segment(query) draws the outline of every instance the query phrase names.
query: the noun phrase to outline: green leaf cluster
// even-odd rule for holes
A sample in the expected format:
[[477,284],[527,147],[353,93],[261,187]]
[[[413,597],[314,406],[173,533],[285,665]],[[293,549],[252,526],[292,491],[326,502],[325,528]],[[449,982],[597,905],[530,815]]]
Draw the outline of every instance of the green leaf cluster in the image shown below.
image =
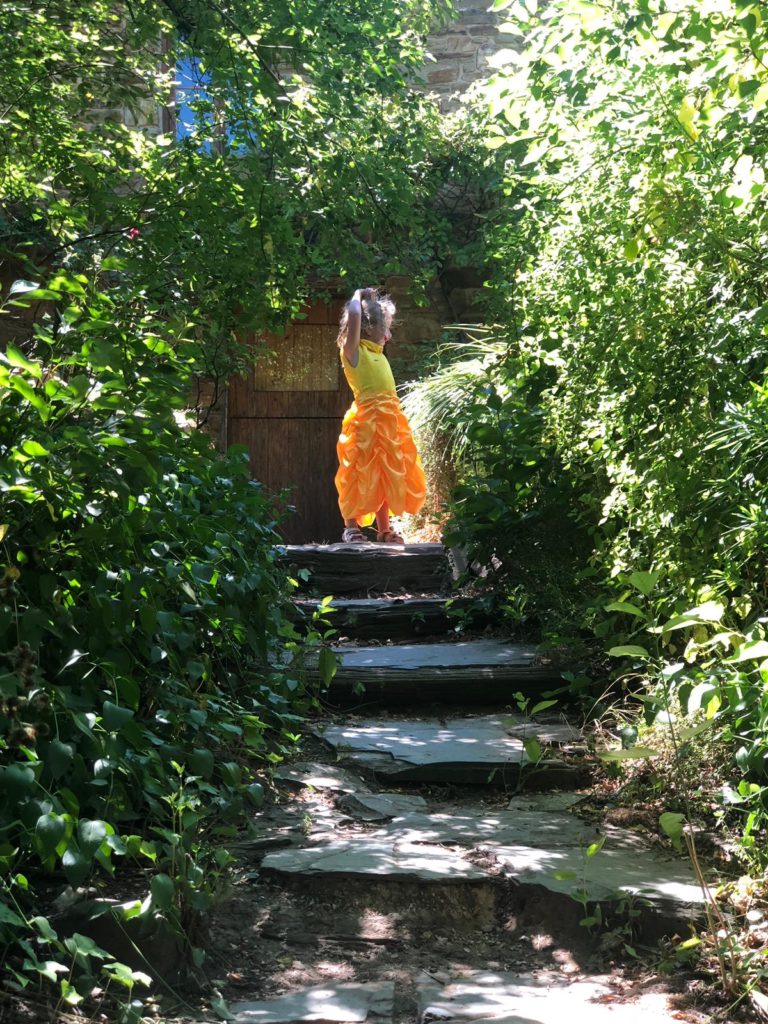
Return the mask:
[[[140,877],[146,894],[127,917],[163,920],[187,951],[232,859],[226,848],[264,801],[267,771],[294,741],[311,697],[304,686],[303,646],[285,613],[292,584],[275,564],[276,516],[240,449],[219,456],[206,436],[191,428],[209,415],[203,382],[221,391],[231,373],[253,368],[239,339],[248,331],[281,330],[310,296],[354,271],[355,283],[396,272],[427,280],[444,217],[430,202],[444,174],[425,154],[447,149],[435,104],[404,84],[423,60],[423,39],[434,17],[448,17],[451,3],[425,0],[193,3],[34,0],[0,7],[0,35],[14,42],[0,68],[0,245],[3,257],[0,386],[0,935],[18,985],[40,977],[59,987],[61,1000],[75,1006],[95,986],[97,953],[48,924],[49,899],[66,886],[75,890],[129,870]],[[194,121],[185,140],[173,141],[175,67],[194,59],[206,88],[188,103]],[[103,958],[112,985],[134,985],[128,967]],[[324,648],[319,669],[327,684],[337,667]]]
[[[20,954],[10,960],[19,979],[48,959],[68,958],[60,938],[29,944],[29,920],[48,914],[38,895],[56,886],[82,887],[92,876],[113,877],[131,863],[145,876],[149,898],[139,913],[163,915],[180,936],[192,934],[195,921],[210,907],[230,857],[225,848],[263,801],[262,775],[295,739],[297,717],[308,705],[298,656],[289,671],[284,653],[293,633],[285,621],[290,584],[275,562],[276,518],[258,483],[250,479],[246,454],[238,449],[219,457],[205,434],[191,430],[180,412],[189,386],[185,340],[176,325],[150,317],[127,285],[105,291],[85,275],[69,276],[63,269],[57,277],[57,318],[40,317],[22,353],[11,346],[0,358],[0,429],[5,455],[0,467],[3,568],[0,593],[0,866],[14,915],[3,920],[4,941]],[[83,996],[88,974],[66,981]],[[15,892],[12,881],[22,869],[29,885]]]
[[[495,574],[512,615],[548,638],[566,639],[577,656],[592,648],[592,674],[611,675],[622,686],[645,686],[646,717],[709,714],[733,765],[748,838],[765,819],[766,771],[765,627],[768,532],[767,185],[768,24],[761,4],[614,0],[610,3],[553,1],[547,4],[499,2],[520,45],[495,54],[495,72],[481,91],[477,125],[484,125],[489,166],[503,166],[503,196],[484,233],[487,268],[486,305],[498,356],[486,361],[476,379],[459,382],[447,421],[434,420],[433,443],[447,422],[458,462],[458,485],[451,494],[449,536]],[[421,392],[458,382],[461,351],[450,355]],[[703,705],[698,687],[714,675],[717,682]],[[689,707],[690,686],[701,698]]]

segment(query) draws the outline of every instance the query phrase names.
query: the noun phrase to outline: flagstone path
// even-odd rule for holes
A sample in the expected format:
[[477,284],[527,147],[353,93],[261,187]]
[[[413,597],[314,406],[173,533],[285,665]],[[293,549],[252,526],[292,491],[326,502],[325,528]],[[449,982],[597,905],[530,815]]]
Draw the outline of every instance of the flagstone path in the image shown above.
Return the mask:
[[428,1024],[439,1021],[508,1024],[553,1024],[582,1018],[596,1024],[704,1020],[672,1005],[663,989],[641,990],[630,971],[604,972],[612,950],[688,931],[703,915],[703,895],[687,861],[629,830],[603,826],[589,816],[591,756],[580,730],[552,704],[530,719],[523,712],[562,685],[563,664],[541,654],[534,645],[493,639],[463,640],[455,633],[456,617],[473,613],[468,600],[450,601],[450,566],[440,545],[410,545],[402,549],[371,544],[288,547],[281,556],[305,589],[296,606],[299,619],[332,593],[342,640],[334,647],[340,666],[326,696],[329,712],[314,724],[310,758],[280,767],[275,776],[278,800],[258,816],[252,838],[241,844],[243,882],[216,925],[232,951],[221,988],[238,1023],[291,1024],[307,1021],[365,1024]]

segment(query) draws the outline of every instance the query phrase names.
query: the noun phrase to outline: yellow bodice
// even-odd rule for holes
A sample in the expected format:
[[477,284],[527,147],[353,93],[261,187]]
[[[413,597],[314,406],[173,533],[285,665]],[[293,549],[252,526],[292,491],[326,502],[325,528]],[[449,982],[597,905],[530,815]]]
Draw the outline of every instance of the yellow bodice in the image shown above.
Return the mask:
[[383,346],[361,337],[357,367],[352,367],[341,350],[341,360],[345,376],[353,392],[356,402],[364,401],[381,394],[395,393],[396,386],[389,362],[383,352]]

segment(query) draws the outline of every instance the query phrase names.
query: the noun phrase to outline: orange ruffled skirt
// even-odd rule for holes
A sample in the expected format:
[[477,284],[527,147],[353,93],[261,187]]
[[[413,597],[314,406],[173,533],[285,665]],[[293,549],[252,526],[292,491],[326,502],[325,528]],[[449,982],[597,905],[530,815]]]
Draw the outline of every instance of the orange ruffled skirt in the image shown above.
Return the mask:
[[337,445],[339,468],[335,478],[341,514],[345,520],[356,520],[361,527],[373,522],[377,511],[386,503],[392,514],[415,513],[423,506],[426,494],[426,480],[422,464],[415,445],[410,427],[396,395],[387,393],[353,403],[345,415]]

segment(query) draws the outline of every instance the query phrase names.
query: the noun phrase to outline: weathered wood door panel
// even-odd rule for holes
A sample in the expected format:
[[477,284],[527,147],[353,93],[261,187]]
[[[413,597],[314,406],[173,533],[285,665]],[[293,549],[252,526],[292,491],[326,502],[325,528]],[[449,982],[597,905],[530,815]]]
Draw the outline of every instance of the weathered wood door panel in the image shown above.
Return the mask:
[[289,326],[284,336],[267,339],[276,356],[258,365],[248,378],[233,380],[229,390],[229,443],[247,445],[252,472],[272,496],[288,489],[288,503],[296,510],[286,518],[281,531],[288,543],[305,543],[340,540],[342,526],[334,481],[337,465],[336,444],[343,415],[352,398],[340,367],[336,338],[340,304],[313,307],[306,319]]

